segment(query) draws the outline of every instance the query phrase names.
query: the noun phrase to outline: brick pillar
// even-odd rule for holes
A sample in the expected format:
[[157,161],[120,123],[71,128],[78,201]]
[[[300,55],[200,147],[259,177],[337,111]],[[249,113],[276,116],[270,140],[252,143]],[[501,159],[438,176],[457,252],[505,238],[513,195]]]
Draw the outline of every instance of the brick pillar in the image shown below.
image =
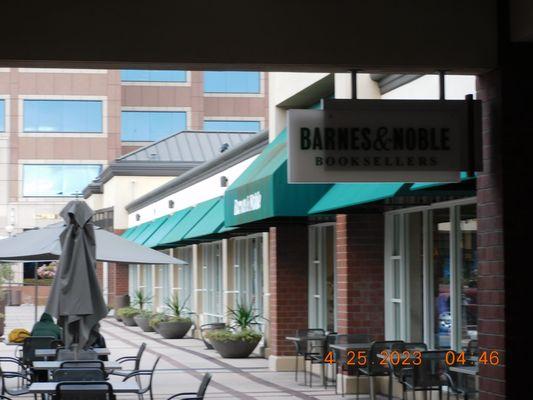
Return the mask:
[[129,281],[128,264],[118,263],[109,263],[108,268],[109,301],[109,305],[115,307],[116,303],[116,297],[128,294],[129,288]]
[[[296,329],[308,329],[308,229],[306,224],[291,224],[270,228],[269,240],[270,262],[270,275],[269,279],[270,291],[270,319],[269,324],[271,357],[294,356],[294,345],[286,340],[285,337],[295,334]],[[286,363],[284,367],[272,367],[278,370],[292,367],[292,363]]]
[[369,334],[376,340],[384,338],[384,214],[338,214],[336,218],[336,249],[337,271],[337,331],[342,334],[359,333]]

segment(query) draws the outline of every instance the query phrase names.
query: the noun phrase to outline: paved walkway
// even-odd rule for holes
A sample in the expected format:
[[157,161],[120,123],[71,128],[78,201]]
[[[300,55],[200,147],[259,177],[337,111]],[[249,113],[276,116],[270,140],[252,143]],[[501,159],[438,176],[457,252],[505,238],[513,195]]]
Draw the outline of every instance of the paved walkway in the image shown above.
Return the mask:
[[[145,333],[136,327],[126,327],[112,318],[106,318],[102,323],[102,332],[112,353],[110,360],[123,356],[135,354],[139,345],[143,342],[147,342],[147,350],[143,357],[142,368],[150,368],[158,356],[162,357],[154,379],[155,399],[166,399],[175,393],[196,391],[203,373],[208,372],[213,373],[213,379],[207,393],[207,398],[218,399],[234,398],[247,400],[256,399],[266,400],[271,399],[340,399],[334,392],[333,388],[326,390],[321,387],[311,388],[300,385],[294,382],[292,373],[273,372],[269,370],[267,360],[262,358],[234,359],[222,359],[214,350],[206,350],[202,342],[195,339],[183,339],[167,340],[154,333]],[[6,334],[15,327],[31,328],[34,316],[34,306],[7,307],[6,312]],[[0,349],[0,356],[13,355],[14,348],[1,344]],[[118,395],[119,398],[131,398],[134,396]],[[360,396],[361,400],[368,397]]]

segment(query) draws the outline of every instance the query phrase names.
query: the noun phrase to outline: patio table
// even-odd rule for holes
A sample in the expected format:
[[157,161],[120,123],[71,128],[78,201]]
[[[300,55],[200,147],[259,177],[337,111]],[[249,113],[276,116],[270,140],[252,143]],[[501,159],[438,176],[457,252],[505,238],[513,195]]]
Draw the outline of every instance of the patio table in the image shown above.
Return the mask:
[[[105,381],[112,385],[114,393],[137,393],[139,389],[138,383],[132,380],[130,381]],[[28,389],[30,393],[39,394],[54,394],[56,391],[56,387],[59,382],[37,382],[31,384]]]
[[[60,368],[62,363],[67,361],[71,362],[75,362],[77,360],[66,360],[62,361],[34,361],[32,369],[37,370],[47,370],[52,371]],[[104,365],[104,369],[108,371],[119,370],[123,367],[120,363],[113,361],[103,361]],[[79,360],[82,361],[91,361],[89,360]]]
[[325,341],[327,337],[326,335],[306,335],[304,336],[287,336],[286,339],[287,340],[295,342],[317,341]]
[[359,351],[369,350],[371,346],[371,343],[341,343],[339,344],[330,344],[329,347],[333,349],[338,350],[342,352],[347,352],[351,350],[361,350]]
[[[56,354],[56,349],[36,349],[35,351],[35,355],[41,357],[54,357]],[[94,349],[90,349],[90,350],[95,352],[98,356],[101,356],[110,355],[110,350],[106,348],[92,348]]]
[[479,370],[477,365],[473,365],[475,366],[453,366],[449,367],[450,371],[456,372],[461,374],[468,375],[476,376],[478,374],[478,370]]

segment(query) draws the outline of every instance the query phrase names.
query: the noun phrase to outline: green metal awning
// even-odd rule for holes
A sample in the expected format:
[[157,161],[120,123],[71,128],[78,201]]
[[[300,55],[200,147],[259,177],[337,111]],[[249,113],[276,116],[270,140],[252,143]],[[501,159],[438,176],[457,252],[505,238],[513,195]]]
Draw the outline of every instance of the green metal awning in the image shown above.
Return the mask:
[[180,210],[169,216],[150,237],[144,244],[145,246],[154,248],[163,247],[161,242],[163,238],[179,224],[183,219],[191,210],[193,208],[185,208],[187,209]]
[[182,239],[192,239],[233,230],[233,228],[228,228],[224,226],[224,202],[222,197],[219,197],[216,203],[198,222]]
[[309,214],[313,214],[326,212],[367,203],[384,199],[395,195],[402,187],[405,183],[351,183],[343,184],[339,183],[334,185],[325,195],[318,200],[314,206],[310,209]]
[[[459,182],[426,182],[422,183],[414,183],[410,188],[412,191],[425,189],[440,186],[453,184]],[[467,176],[467,172],[461,172],[460,177],[460,181],[462,182],[477,178],[476,177],[476,176],[471,177]]]
[[214,206],[220,201],[220,197],[200,203],[190,210],[184,218],[160,240],[159,245],[162,246],[171,247],[184,239],[185,237]]
[[131,227],[127,229],[123,232],[121,236],[126,239],[129,239],[130,236],[132,236],[138,227],[139,226],[134,226],[136,227]]
[[137,238],[148,228],[151,223],[151,221],[147,221],[149,222],[146,222],[137,226],[136,228],[137,228],[127,239],[130,241],[136,242],[137,244]]
[[135,243],[142,245],[146,244],[145,243],[169,217],[168,216],[164,216],[159,218],[158,218],[149,222],[147,228],[145,228],[141,234],[135,239]]
[[276,137],[252,163],[226,191],[224,197],[225,225],[229,227],[276,217],[288,217],[307,216],[309,210],[316,202],[333,185],[329,184],[289,184],[287,178],[287,135],[285,129],[280,135]]

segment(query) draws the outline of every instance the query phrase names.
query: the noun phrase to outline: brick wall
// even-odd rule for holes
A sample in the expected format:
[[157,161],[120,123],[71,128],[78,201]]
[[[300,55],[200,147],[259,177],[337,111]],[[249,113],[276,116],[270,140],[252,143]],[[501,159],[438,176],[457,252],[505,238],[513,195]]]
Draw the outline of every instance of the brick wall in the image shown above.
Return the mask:
[[[497,134],[498,118],[500,106],[500,75],[497,71],[480,77],[478,81],[478,96],[483,102],[483,172],[478,174],[477,183],[478,204],[477,208],[478,228],[478,302],[479,306],[478,323],[478,335],[480,351],[497,351],[505,357],[505,319],[504,278],[505,274],[504,261],[502,184],[500,151],[502,147]],[[497,367],[489,365],[480,365],[480,399],[505,399],[505,364]]]
[[355,333],[364,333],[372,335],[373,339],[382,339],[384,335],[384,219],[383,214],[338,214],[336,220],[336,248],[337,270],[337,331],[342,334]]
[[270,272],[269,276],[270,282],[270,342],[271,354],[279,356],[294,355],[294,345],[286,340],[286,336],[293,335],[297,329],[308,329],[308,229],[306,225],[291,224],[270,228],[269,240],[270,262]]
[[124,295],[128,294],[129,284],[128,264],[118,263],[109,263],[108,269],[109,273],[108,277],[109,293],[108,295],[109,299],[109,304],[114,307],[116,303],[115,302],[115,297]]

